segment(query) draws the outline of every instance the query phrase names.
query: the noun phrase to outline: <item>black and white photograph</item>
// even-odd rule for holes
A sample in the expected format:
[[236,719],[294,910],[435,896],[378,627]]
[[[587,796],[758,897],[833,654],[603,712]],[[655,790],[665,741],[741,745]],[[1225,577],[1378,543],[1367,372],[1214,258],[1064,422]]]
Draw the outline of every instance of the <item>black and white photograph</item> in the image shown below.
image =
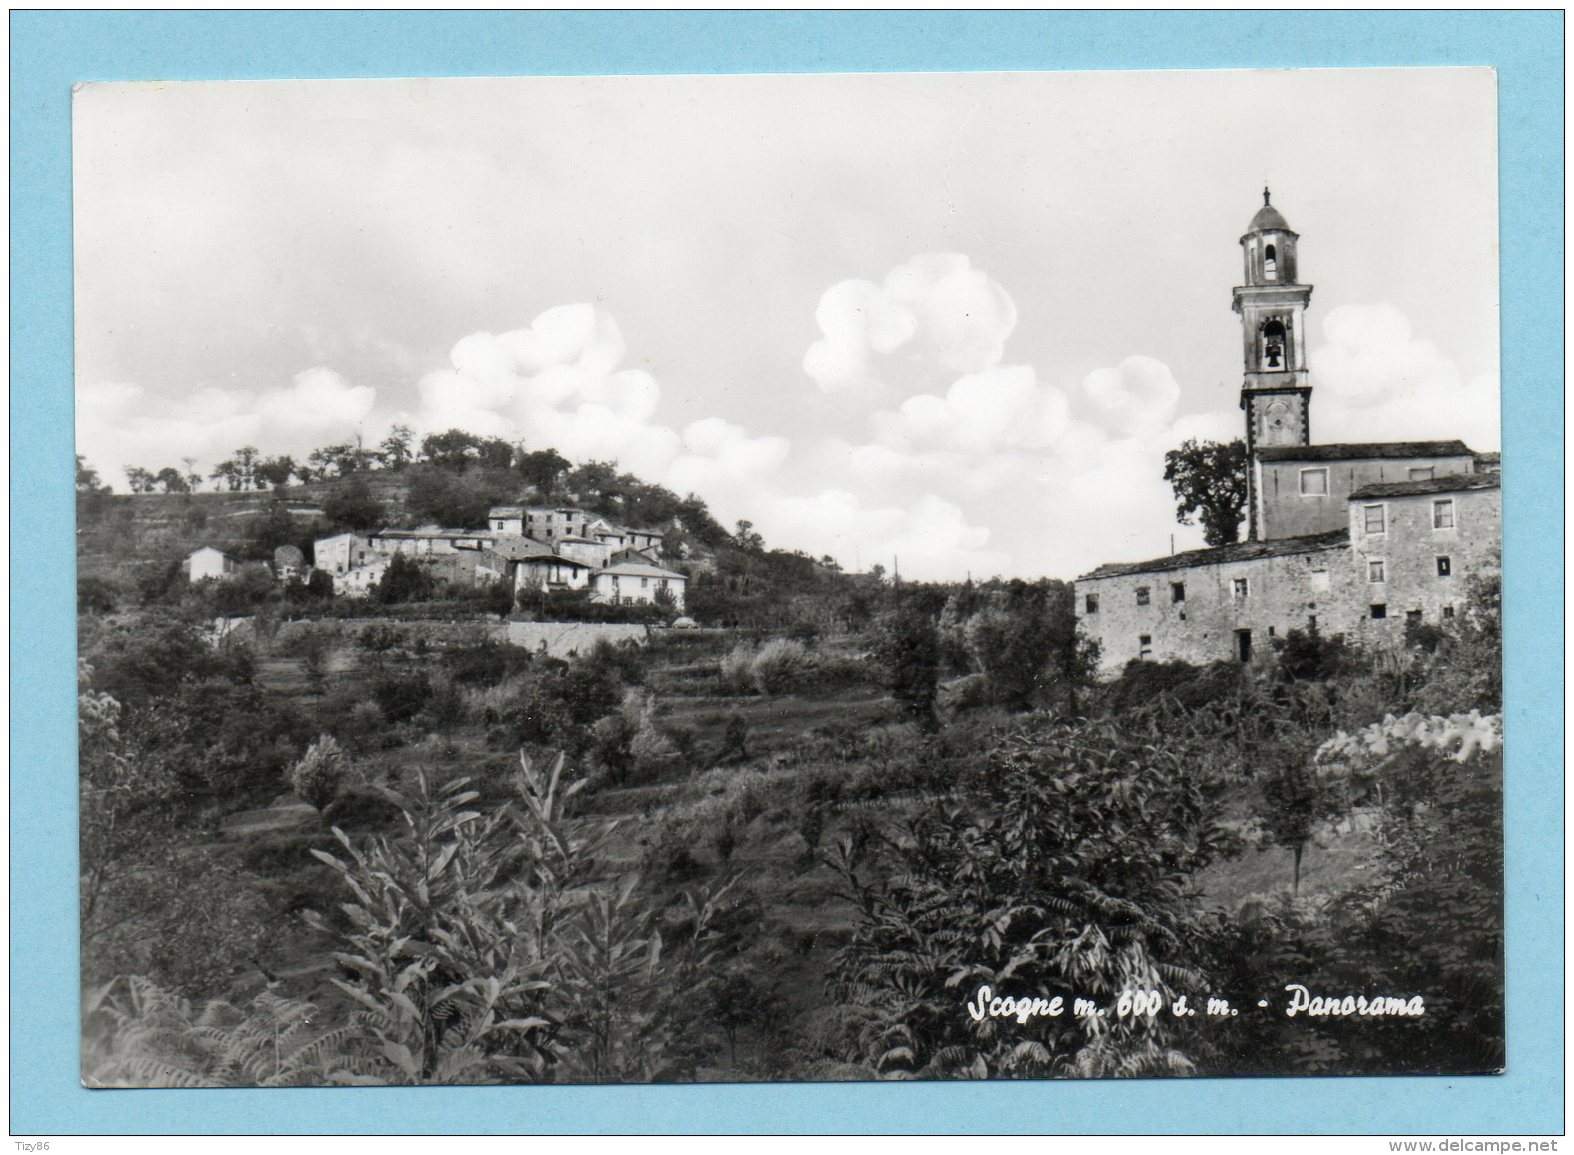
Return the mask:
[[1505,1069],[1497,79],[1490,68],[546,77],[82,83],[72,97],[82,1082],[89,1089],[1494,1074]]

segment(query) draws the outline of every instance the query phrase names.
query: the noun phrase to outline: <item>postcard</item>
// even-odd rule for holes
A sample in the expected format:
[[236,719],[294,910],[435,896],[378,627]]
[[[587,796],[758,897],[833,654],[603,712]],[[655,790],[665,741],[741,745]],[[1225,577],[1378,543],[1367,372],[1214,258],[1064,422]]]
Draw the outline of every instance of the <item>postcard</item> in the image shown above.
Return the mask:
[[1496,1073],[1505,1069],[1497,90],[1490,68],[502,78],[84,84],[73,97],[82,1081],[91,1088],[838,1081]]

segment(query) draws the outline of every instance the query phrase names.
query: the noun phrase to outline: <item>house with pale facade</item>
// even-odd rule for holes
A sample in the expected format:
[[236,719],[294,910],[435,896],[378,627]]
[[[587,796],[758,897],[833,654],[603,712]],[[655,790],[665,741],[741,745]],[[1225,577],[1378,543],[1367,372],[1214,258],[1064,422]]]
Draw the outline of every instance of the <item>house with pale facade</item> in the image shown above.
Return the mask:
[[1313,383],[1307,365],[1304,314],[1313,288],[1297,279],[1298,239],[1265,191],[1263,205],[1241,238],[1245,283],[1234,288],[1234,311],[1241,317],[1245,370],[1241,394],[1247,461],[1246,541],[1146,560],[1105,564],[1075,580],[1078,631],[1099,646],[1100,674],[1114,676],[1131,661],[1254,661],[1292,630],[1313,629],[1379,645],[1398,641],[1407,623],[1444,622],[1455,616],[1467,596],[1469,578],[1498,569],[1501,538],[1501,488],[1497,454],[1477,454],[1460,440],[1316,444],[1309,439]]
[[589,590],[599,601],[654,602],[657,588],[675,593],[679,607],[685,575],[657,566],[653,557],[664,536],[659,531],[626,529],[576,507],[534,508],[521,505],[491,506],[486,529],[472,530],[425,526],[410,530],[393,529],[331,535],[314,543],[315,566],[334,577],[336,592],[363,597],[381,577],[393,556],[405,556],[430,567],[438,579],[453,583],[506,582],[516,593],[528,590]]
[[187,558],[185,564],[189,580],[193,585],[208,580],[224,580],[239,572],[242,564],[235,558],[213,546],[202,546],[192,552]]
[[595,600],[616,604],[640,603],[645,604],[667,604],[680,611],[684,606],[684,598],[687,579],[686,575],[652,564],[630,561],[623,561],[595,571],[591,578],[591,589]]

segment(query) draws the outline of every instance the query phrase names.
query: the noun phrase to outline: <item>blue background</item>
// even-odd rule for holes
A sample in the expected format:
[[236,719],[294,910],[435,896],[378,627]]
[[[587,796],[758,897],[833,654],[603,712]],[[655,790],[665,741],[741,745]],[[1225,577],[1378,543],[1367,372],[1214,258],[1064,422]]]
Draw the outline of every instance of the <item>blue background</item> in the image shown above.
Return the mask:
[[[1210,13],[19,13],[11,14],[12,588],[11,1033],[12,1133],[187,1132],[911,1131],[1548,1133],[1562,1131],[1562,650],[1563,18],[1560,12]],[[354,76],[1358,66],[1492,65],[1499,69],[1508,769],[1508,1073],[1499,1077],[956,1084],[91,1092],[79,1087],[76,874],[70,85],[78,81]]]

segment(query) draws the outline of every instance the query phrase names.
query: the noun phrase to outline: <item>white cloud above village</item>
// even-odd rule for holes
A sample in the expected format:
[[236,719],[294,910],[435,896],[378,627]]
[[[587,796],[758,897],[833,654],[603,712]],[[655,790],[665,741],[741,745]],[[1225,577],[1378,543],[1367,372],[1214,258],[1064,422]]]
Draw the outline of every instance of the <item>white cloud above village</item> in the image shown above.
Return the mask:
[[[773,545],[867,562],[899,553],[912,576],[1070,575],[1105,560],[1142,558],[1197,539],[1175,523],[1162,455],[1185,439],[1239,436],[1240,331],[1227,306],[1241,235],[1266,171],[1301,239],[1302,270],[1318,289],[1308,320],[1314,441],[1461,437],[1479,449],[1497,445],[1493,117],[1441,115],[1435,98],[1353,73],[1334,83],[1288,72],[1231,75],[1241,97],[1199,104],[1176,88],[1159,132],[1148,100],[1047,77],[732,78],[721,102],[706,77],[285,86],[141,85],[119,100],[82,97],[77,142],[79,449],[112,482],[126,463],[155,469],[191,455],[208,469],[242,445],[293,455],[358,436],[375,445],[396,421],[425,433],[455,427],[604,461],[708,501],[723,523],[749,518]],[[1248,128],[1263,99],[1291,107],[1314,92],[1322,112],[1264,154],[1203,150]],[[1327,184],[1328,157],[1349,158],[1352,138],[1382,177],[1379,188]],[[1133,155],[1168,183],[1131,179]],[[1427,196],[1446,158],[1450,197]]]
[[315,447],[354,438],[370,419],[377,397],[374,387],[353,385],[331,369],[317,366],[298,373],[288,385],[256,392],[236,387],[203,384],[181,397],[158,393],[131,382],[86,383],[77,389],[77,449],[111,485],[124,486],[124,465],[155,469],[179,464],[182,458],[193,457],[206,469],[242,446],[253,445],[265,455],[291,454],[301,459]]
[[852,278],[831,286],[822,294],[814,315],[822,336],[804,354],[803,369],[826,394],[846,391],[905,396],[965,374],[978,373],[1001,362],[1006,341],[1017,324],[1017,309],[1006,290],[959,253],[919,254],[888,272],[880,283]]
[[[1222,441],[1239,435],[1239,412],[1176,413],[1183,391],[1167,363],[1140,353],[1088,372],[1071,392],[1041,380],[1034,365],[1005,363],[1014,302],[1006,289],[963,256],[914,257],[886,276],[880,306],[902,341],[877,340],[885,356],[912,342],[915,358],[883,364],[866,344],[856,380],[847,377],[847,429],[792,438],[711,416],[674,429],[661,420],[664,386],[651,371],[628,366],[629,350],[616,318],[587,303],[553,307],[514,331],[473,333],[455,342],[447,365],[420,376],[414,411],[381,412],[374,387],[353,384],[326,366],[305,370],[284,386],[260,393],[208,385],[173,403],[124,382],[85,386],[80,394],[79,445],[113,479],[121,463],[167,464],[189,454],[208,465],[244,443],[301,456],[315,446],[361,434],[374,443],[395,420],[411,422],[419,435],[455,427],[560,451],[574,461],[610,460],[650,481],[703,496],[726,525],[747,517],[776,546],[835,556],[846,565],[897,564],[918,579],[1021,572],[1072,576],[1111,556],[1136,557],[1201,544],[1197,529],[1174,523],[1172,496],[1162,478],[1163,454],[1188,438]],[[1314,427],[1319,440],[1463,436],[1478,448],[1496,446],[1496,386],[1489,380],[1461,381],[1456,368],[1391,306],[1352,305],[1330,311],[1313,351]],[[874,283],[843,281],[825,290],[816,316],[835,312]],[[990,340],[964,338],[980,300],[990,304]],[[898,299],[906,320],[891,322]],[[804,388],[826,387],[809,373]]]
[[1332,309],[1322,319],[1323,342],[1312,346],[1308,357],[1313,387],[1312,428],[1316,441],[1422,440],[1460,438],[1478,450],[1499,448],[1501,421],[1499,382],[1495,374],[1480,374],[1463,381],[1456,365],[1429,339],[1415,335],[1410,319],[1389,304],[1347,304]]

